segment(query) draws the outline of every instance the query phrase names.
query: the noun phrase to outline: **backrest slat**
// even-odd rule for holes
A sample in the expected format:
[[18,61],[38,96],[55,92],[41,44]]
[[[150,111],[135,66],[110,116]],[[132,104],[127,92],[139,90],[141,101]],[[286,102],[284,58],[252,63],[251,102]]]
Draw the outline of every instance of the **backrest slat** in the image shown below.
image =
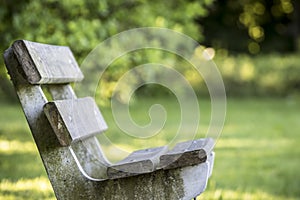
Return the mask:
[[69,146],[71,143],[93,136],[106,130],[107,126],[93,98],[89,97],[84,98],[63,100],[59,100],[52,102],[47,103],[44,107],[44,111],[61,145],[65,146]]
[[17,40],[12,46],[14,52],[18,60],[22,67],[24,75],[29,83],[34,84],[54,84],[74,82],[80,81],[83,79],[83,75],[69,47],[64,46],[60,46],[50,45],[32,42],[24,40]]

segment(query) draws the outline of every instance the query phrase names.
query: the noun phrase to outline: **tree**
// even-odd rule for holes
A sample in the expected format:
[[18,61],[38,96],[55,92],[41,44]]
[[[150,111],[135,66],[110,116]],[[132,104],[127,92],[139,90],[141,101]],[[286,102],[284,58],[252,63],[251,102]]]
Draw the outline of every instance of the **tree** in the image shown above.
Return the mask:
[[253,54],[256,54],[260,52],[272,52],[277,51],[281,52],[296,51],[298,47],[300,21],[299,18],[299,2],[295,0],[274,0],[270,1],[264,0],[245,0],[241,1],[227,0],[220,0],[211,7],[210,14],[206,17],[197,19],[198,21],[204,28],[205,44],[217,47],[220,47],[239,52],[249,52]]
[[[155,0],[151,1],[141,0],[131,0],[127,1],[117,0],[112,1],[106,0],[91,0],[87,1],[75,0],[43,0],[45,1],[31,0],[21,1],[17,3],[9,0],[0,0],[0,14],[1,24],[0,29],[1,35],[0,39],[1,45],[1,53],[9,46],[11,42],[17,39],[23,39],[46,43],[70,46],[79,62],[100,42],[112,35],[131,28],[150,26],[164,27],[173,29],[184,33],[196,39],[203,39],[201,31],[194,19],[200,16],[208,15],[207,8],[214,0],[204,0],[199,2],[195,0],[187,1],[182,0],[174,1],[165,1]],[[0,83],[2,91],[9,96],[12,96],[6,76],[2,58],[0,62],[1,69],[0,74]]]

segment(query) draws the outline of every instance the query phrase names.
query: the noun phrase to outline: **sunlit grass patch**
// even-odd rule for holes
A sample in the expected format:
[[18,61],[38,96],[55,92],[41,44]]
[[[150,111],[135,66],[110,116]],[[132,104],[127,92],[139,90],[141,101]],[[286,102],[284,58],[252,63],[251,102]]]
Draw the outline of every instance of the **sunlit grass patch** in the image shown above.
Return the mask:
[[32,141],[30,142],[22,142],[18,140],[1,140],[0,138],[0,153],[5,154],[23,153],[36,153],[37,151],[37,149],[35,145]]
[[6,179],[2,180],[0,184],[0,187],[2,191],[15,191],[13,192],[22,191],[31,190],[43,192],[48,192],[52,191],[52,188],[49,181],[46,177],[38,177],[40,178],[30,179],[23,179],[19,180],[16,182],[12,182]]
[[54,196],[49,180],[45,177],[37,177],[39,178],[29,179],[21,179],[15,182],[13,182],[7,179],[1,180],[0,185],[0,199],[45,199],[49,200],[51,199],[55,199]]

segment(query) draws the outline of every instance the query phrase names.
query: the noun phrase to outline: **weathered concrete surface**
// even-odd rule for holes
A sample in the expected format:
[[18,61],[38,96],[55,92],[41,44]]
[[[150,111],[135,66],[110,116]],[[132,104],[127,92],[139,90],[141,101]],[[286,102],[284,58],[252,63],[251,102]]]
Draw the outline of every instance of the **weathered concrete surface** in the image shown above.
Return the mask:
[[58,138],[60,143],[64,146],[68,146],[72,143],[95,135],[103,132],[108,129],[106,122],[105,122],[101,113],[93,98],[89,97],[83,98],[78,98],[59,100],[47,103],[44,107],[44,111],[54,131]]
[[83,80],[83,75],[69,47],[61,46],[57,46],[38,43],[28,41],[24,40],[19,40],[13,43],[13,50],[19,62],[22,62],[22,66],[21,68],[24,72],[28,81],[33,84],[58,83],[66,83]]

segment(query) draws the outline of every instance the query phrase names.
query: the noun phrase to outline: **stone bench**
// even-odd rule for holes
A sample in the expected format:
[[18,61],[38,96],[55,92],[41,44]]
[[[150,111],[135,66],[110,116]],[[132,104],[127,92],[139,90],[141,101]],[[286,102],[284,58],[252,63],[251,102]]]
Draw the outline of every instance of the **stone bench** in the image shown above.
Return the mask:
[[[70,83],[83,80],[83,75],[71,51],[68,47],[43,44],[22,40],[14,42],[12,46],[4,52],[5,63],[21,104],[47,173],[57,199],[173,199],[191,199],[202,193],[205,189],[208,178],[211,174],[214,158],[213,148],[214,142],[211,138],[200,139],[178,143],[171,150],[166,146],[144,149],[132,152],[128,157],[115,164],[109,164],[95,135],[102,133],[108,128],[98,107],[92,97],[77,98]],[[48,101],[44,92],[46,88],[51,95],[52,100]]]

